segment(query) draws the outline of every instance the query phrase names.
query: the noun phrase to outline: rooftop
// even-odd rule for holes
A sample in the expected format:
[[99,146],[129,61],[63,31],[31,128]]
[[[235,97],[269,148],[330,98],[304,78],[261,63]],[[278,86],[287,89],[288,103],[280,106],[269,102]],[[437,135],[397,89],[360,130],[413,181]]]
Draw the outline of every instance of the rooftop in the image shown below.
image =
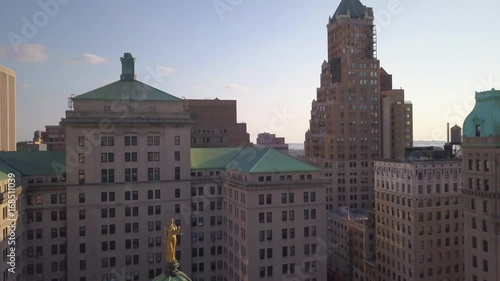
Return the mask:
[[149,101],[170,101],[179,102],[181,99],[136,80],[120,80],[86,93],[73,97],[72,100],[121,100],[130,101],[134,100]]
[[122,64],[122,73],[120,76],[120,80],[99,88],[72,98],[74,100],[123,100],[130,101],[134,100],[149,101],[181,101],[181,99],[136,80],[135,69],[135,58],[129,53],[125,53],[123,57],[120,59]]
[[366,7],[358,0],[342,0],[339,5],[333,16],[333,19],[340,15],[349,15],[354,18],[364,18],[366,10]]
[[44,175],[61,174],[65,172],[65,166],[66,160],[64,151],[35,151],[23,152],[17,151],[5,152],[1,151],[0,154],[0,179],[10,172],[23,176],[40,175]]
[[318,168],[308,164],[272,148],[252,147],[244,148],[195,148],[191,149],[191,165],[192,169],[225,169],[239,171],[247,173],[269,173],[292,172],[299,172],[318,171]]
[[482,92],[476,92],[475,97],[476,103],[473,109],[466,118],[463,125],[463,137],[481,137],[500,136],[500,90],[492,89],[493,90]]
[[368,220],[369,218],[369,212],[368,210],[360,209],[345,207],[340,207],[329,211],[340,216],[346,219],[355,220]]

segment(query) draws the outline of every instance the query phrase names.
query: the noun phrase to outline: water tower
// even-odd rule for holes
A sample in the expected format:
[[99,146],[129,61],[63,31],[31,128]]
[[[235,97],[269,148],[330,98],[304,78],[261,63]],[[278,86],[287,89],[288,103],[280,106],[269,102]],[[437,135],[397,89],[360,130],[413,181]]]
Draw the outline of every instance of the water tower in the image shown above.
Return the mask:
[[[454,125],[450,130],[449,125],[449,123],[447,123],[447,141],[444,147],[450,158],[461,157],[462,147],[462,132],[461,127],[457,126],[459,125]],[[451,141],[450,138],[450,133],[451,135]]]

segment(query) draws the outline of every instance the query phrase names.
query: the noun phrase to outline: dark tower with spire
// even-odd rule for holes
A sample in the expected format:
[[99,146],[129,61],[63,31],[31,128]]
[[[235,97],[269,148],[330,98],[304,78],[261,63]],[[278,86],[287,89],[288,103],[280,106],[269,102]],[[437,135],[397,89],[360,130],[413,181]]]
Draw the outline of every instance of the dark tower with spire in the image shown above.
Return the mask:
[[332,178],[333,185],[327,194],[327,208],[332,209],[342,206],[353,208],[373,209],[374,205],[373,184],[373,171],[372,160],[381,156],[380,133],[380,96],[379,62],[376,58],[376,38],[373,13],[372,8],[366,7],[358,0],[342,0],[335,12],[329,19],[327,25],[328,47],[328,60],[323,62],[321,69],[320,86],[317,90],[317,97],[312,103],[310,126],[305,138],[305,153],[309,160],[324,169],[324,174]]

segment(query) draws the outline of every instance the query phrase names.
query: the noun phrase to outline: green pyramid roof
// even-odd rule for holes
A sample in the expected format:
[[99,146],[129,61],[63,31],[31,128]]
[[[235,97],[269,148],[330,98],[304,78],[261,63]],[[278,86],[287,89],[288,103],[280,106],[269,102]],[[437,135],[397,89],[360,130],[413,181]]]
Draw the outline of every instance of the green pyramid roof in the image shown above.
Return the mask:
[[260,173],[283,172],[295,172],[318,171],[318,168],[303,162],[293,157],[271,148],[264,148],[248,147],[243,150],[230,162],[226,165],[226,169],[235,170],[250,173]]
[[134,100],[157,101],[165,101],[180,102],[182,100],[174,96],[136,80],[120,80],[104,86],[86,93],[73,97],[72,100]]
[[243,148],[191,148],[191,169],[224,169],[227,163],[233,159]]
[[191,169],[221,169],[234,170],[249,173],[266,173],[281,172],[318,171],[318,168],[303,162],[293,157],[271,148],[245,147],[247,148],[195,148],[191,149]]

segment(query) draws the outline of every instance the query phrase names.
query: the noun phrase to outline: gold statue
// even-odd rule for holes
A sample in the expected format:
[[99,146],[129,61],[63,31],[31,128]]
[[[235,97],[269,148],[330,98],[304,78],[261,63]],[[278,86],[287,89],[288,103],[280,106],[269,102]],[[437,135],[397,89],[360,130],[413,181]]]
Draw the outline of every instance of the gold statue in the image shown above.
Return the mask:
[[172,218],[171,217],[169,226],[164,228],[164,243],[166,251],[166,258],[167,262],[172,262],[176,261],[175,252],[176,254],[176,247],[177,239],[176,235],[180,234],[180,227],[179,227],[174,223],[174,219]]

